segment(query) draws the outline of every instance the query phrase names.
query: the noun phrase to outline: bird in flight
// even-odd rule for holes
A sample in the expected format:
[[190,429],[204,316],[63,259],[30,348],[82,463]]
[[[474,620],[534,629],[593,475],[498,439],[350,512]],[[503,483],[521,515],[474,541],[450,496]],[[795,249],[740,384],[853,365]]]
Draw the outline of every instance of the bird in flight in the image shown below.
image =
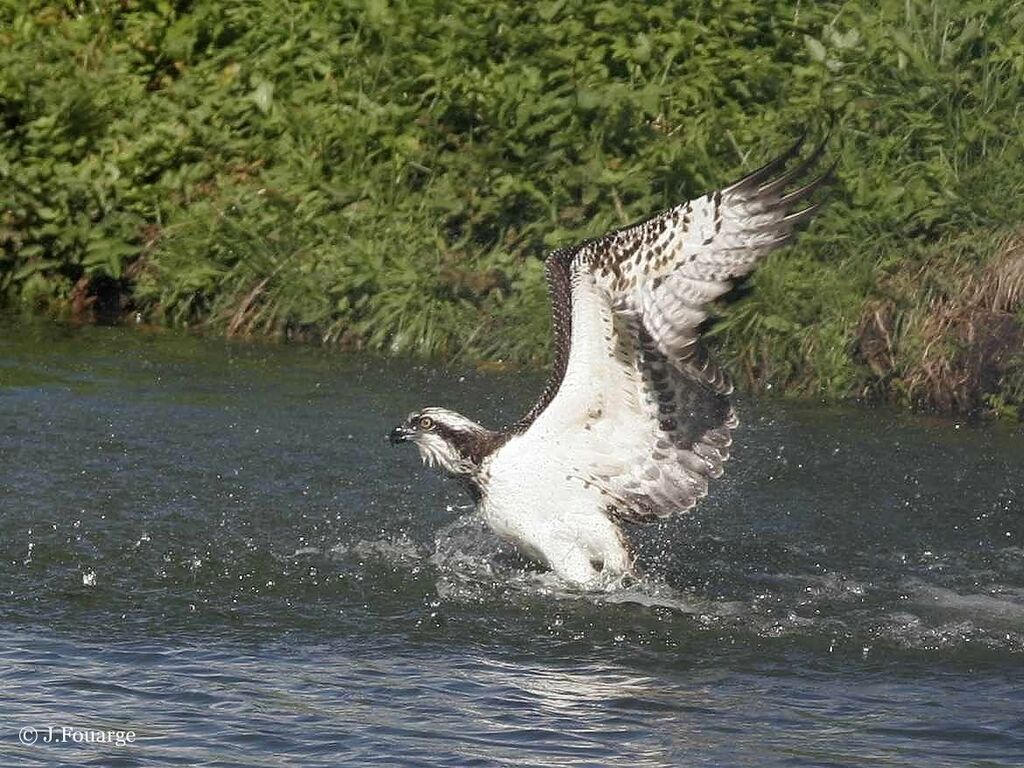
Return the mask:
[[653,521],[690,509],[707,493],[709,481],[722,475],[737,419],[729,397],[733,388],[728,376],[708,357],[699,335],[710,302],[724,294],[764,256],[791,240],[798,225],[808,221],[819,207],[807,199],[830,178],[832,169],[799,187],[816,166],[827,142],[787,171],[800,152],[802,140],[783,155],[727,187],[673,207],[642,222],[550,254],[544,262],[552,308],[555,363],[538,401],[519,421],[494,431],[450,410],[431,406],[413,413],[390,433],[392,443],[413,442],[427,465],[436,465],[465,483],[485,522],[499,535],[576,587],[594,588],[632,572],[633,561],[620,523]]

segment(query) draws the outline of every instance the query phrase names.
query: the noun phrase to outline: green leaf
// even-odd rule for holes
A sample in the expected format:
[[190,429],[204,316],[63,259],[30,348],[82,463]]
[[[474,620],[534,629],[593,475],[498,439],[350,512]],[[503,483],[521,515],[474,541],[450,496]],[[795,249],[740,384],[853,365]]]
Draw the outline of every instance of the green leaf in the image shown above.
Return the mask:
[[810,56],[813,61],[821,62],[825,61],[827,54],[825,47],[820,41],[808,35],[804,35],[804,42]]
[[265,114],[269,113],[273,105],[274,88],[274,84],[265,80],[258,83],[251,93],[251,98],[261,112]]

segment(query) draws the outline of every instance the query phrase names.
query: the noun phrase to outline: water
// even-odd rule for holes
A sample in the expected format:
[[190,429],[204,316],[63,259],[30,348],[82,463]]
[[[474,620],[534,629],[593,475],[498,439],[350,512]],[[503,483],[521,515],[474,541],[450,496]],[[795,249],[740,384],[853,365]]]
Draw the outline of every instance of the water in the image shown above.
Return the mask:
[[[696,514],[632,533],[645,572],[636,584],[605,594],[575,594],[499,543],[473,518],[458,487],[421,468],[414,450],[389,447],[383,434],[408,411],[426,404],[455,406],[492,424],[516,417],[541,385],[541,376],[450,371],[308,348],[227,344],[160,333],[4,325],[0,335],[0,765],[452,765],[622,766],[727,765],[1018,766],[1024,764],[1024,444],[1020,428],[964,425],[879,410],[743,401],[734,460]],[[136,732],[133,744],[42,742],[48,727]],[[40,741],[22,745],[17,732],[36,727]]]

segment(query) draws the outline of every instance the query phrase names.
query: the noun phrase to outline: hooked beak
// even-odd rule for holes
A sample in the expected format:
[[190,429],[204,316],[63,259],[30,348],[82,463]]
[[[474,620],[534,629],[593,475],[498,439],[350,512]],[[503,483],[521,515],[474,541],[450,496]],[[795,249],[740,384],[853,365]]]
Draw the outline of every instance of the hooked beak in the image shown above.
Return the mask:
[[396,445],[400,443],[408,441],[411,438],[413,431],[407,427],[400,425],[392,430],[389,434],[389,440],[392,445]]

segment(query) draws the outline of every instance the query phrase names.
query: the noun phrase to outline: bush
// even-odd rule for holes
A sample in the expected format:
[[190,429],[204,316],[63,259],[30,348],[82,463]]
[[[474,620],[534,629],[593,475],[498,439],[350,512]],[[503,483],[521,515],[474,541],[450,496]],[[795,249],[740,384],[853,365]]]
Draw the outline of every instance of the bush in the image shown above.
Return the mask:
[[[0,243],[0,294],[7,303],[107,321],[130,313],[148,321],[211,328],[227,333],[305,337],[402,353],[541,362],[547,353],[547,309],[539,258],[548,250],[607,230],[729,181],[776,153],[807,125],[835,113],[838,179],[828,208],[795,246],[769,260],[711,331],[720,354],[747,385],[832,398],[874,396],[947,409],[971,409],[984,402],[1012,415],[1020,402],[1020,301],[998,308],[997,351],[980,356],[962,325],[936,330],[922,319],[969,303],[962,285],[983,280],[1024,221],[1021,115],[1024,91],[1024,14],[1018,3],[940,0],[830,3],[736,0],[663,4],[555,0],[536,3],[355,0],[328,3],[210,2],[29,3],[0,0]],[[970,392],[950,398],[941,384],[919,385],[938,348],[951,373],[972,362],[989,367]]]

